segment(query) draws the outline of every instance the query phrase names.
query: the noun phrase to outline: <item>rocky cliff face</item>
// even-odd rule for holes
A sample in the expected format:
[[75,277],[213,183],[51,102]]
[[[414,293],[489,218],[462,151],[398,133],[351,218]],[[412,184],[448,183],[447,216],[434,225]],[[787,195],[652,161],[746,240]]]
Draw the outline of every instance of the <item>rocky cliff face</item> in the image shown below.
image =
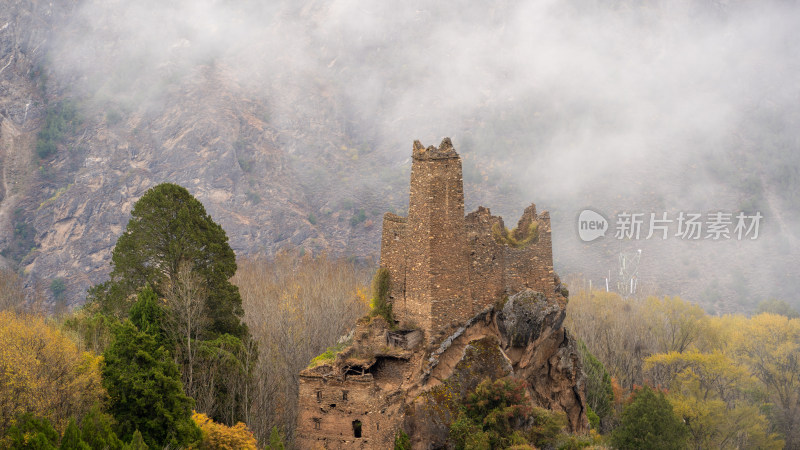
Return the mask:
[[[336,359],[303,371],[300,377],[300,403],[297,427],[298,443],[305,448],[390,448],[397,430],[402,429],[410,436],[415,449],[447,448],[449,427],[457,415],[459,403],[483,380],[509,376],[526,381],[530,401],[537,406],[566,413],[570,430],[580,433],[588,430],[586,415],[585,382],[575,342],[563,325],[567,298],[549,299],[544,295],[528,289],[490,307],[476,315],[435,346],[427,348],[422,341],[397,340],[398,333],[390,331],[385,321],[379,318],[361,322],[354,331],[352,343],[338,354]],[[362,431],[358,437],[352,435],[351,424],[357,421]]]
[[[294,150],[319,139],[319,135],[303,136],[290,116],[272,121],[268,98],[240,85],[240,80],[225,69],[224,63],[198,65],[160,89],[158,102],[107,102],[70,88],[69,84],[82,85],[82,79],[54,79],[45,51],[52,46],[53,22],[63,23],[80,2],[8,1],[0,6],[0,195],[0,266],[20,268],[26,275],[28,286],[47,286],[55,277],[66,280],[65,304],[81,304],[88,287],[106,278],[112,247],[126,226],[133,203],[150,187],[166,181],[184,185],[225,229],[238,256],[254,253],[269,254],[284,246],[298,246],[310,251],[350,252],[361,256],[372,254],[378,233],[377,221],[379,194],[350,189],[319,167],[332,169],[350,156],[340,150],[347,136],[327,136],[325,150],[316,154]],[[55,152],[43,157],[36,152],[37,134],[47,125],[47,117],[68,102],[79,117],[57,137]]]

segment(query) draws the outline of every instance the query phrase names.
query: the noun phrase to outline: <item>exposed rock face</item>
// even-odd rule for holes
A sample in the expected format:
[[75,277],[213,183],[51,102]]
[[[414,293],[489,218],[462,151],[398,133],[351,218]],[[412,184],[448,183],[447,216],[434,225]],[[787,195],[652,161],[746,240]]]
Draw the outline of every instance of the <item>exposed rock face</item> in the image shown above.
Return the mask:
[[[450,423],[455,419],[458,403],[483,380],[509,376],[526,381],[531,402],[537,406],[566,413],[570,429],[576,433],[589,429],[585,413],[585,383],[575,343],[563,326],[565,300],[558,302],[532,290],[526,290],[510,297],[504,305],[499,303],[476,315],[433,350],[420,345],[409,350],[387,344],[390,331],[386,322],[379,318],[360,323],[355,330],[353,342],[332,361],[301,372],[297,443],[303,448],[390,448],[399,429],[403,429],[411,438],[415,449],[446,448]],[[352,425],[357,420],[361,425],[360,438],[354,435]]]
[[296,433],[298,445],[303,448],[391,448],[395,436],[401,428],[410,435],[415,449],[447,448],[449,428],[458,411],[458,405],[481,381],[509,376],[525,381],[531,404],[566,413],[571,431],[584,432],[588,427],[585,411],[585,382],[575,344],[563,326],[567,300],[552,269],[549,214],[537,215],[533,205],[526,210],[512,237],[500,218],[493,216],[484,207],[464,218],[460,159],[447,138],[438,149],[414,142],[409,219],[392,214],[385,215],[382,242],[381,264],[392,278],[389,297],[396,315],[394,325],[381,318],[361,319],[354,332],[351,344],[331,360],[300,372],[299,411]]
[[[97,92],[85,92],[75,86],[100,89],[90,81],[56,67],[69,66],[71,57],[82,58],[78,51],[64,62],[47,60],[44,55],[55,46],[55,37],[82,32],[85,22],[70,25],[74,12],[87,4],[80,1],[11,0],[0,2],[0,251],[17,246],[17,254],[0,259],[0,267],[13,267],[26,274],[28,286],[46,286],[57,276],[65,280],[64,300],[73,307],[83,302],[87,287],[107,279],[111,250],[127,224],[132,206],[146,190],[161,182],[174,182],[187,188],[225,230],[238,257],[256,253],[269,256],[282,247],[297,246],[313,252],[328,251],[366,256],[374,252],[380,227],[374,226],[380,212],[369,196],[335,178],[343,173],[359,175],[340,163],[351,158],[340,149],[350,139],[330,114],[318,120],[301,120],[297,111],[272,111],[267,97],[281,92],[255,91],[227,70],[224,63],[195,65],[173,78],[161,73],[170,82],[160,87],[158,101],[135,101],[129,104],[98,99]],[[52,155],[40,159],[36,154],[37,132],[43,128],[48,110],[66,99],[74,103],[81,119],[75,130],[65,131]],[[335,100],[321,97],[315,103],[330,106]],[[320,167],[333,168],[320,180]],[[22,228],[28,237],[21,244],[19,233]],[[309,129],[310,121],[326,130]],[[92,30],[113,35],[114,29]],[[157,70],[172,71],[168,65]]]

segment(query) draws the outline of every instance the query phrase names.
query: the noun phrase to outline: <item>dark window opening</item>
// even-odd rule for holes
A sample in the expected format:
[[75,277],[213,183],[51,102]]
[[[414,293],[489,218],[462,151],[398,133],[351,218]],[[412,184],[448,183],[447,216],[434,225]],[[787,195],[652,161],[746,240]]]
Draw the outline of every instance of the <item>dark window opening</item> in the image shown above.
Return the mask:
[[320,391],[318,391],[316,392],[317,402],[321,402],[322,400],[322,392]]
[[366,368],[361,366],[353,365],[355,366],[345,366],[345,375],[358,375],[362,376],[371,373],[371,366]]
[[352,423],[354,435],[355,438],[361,438],[362,434],[362,425],[360,421],[356,420],[352,422]]
[[348,391],[342,391],[342,399],[343,401],[347,401],[348,399]]
[[314,423],[314,429],[319,430],[321,427],[321,419],[319,418],[315,418],[313,419]]

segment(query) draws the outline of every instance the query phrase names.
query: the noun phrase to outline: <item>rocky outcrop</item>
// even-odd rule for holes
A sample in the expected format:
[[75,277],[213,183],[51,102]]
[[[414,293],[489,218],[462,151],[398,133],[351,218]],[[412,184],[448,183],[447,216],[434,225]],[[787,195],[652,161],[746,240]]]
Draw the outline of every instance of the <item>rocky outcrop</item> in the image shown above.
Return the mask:
[[[589,430],[585,410],[585,382],[575,343],[563,325],[567,298],[559,297],[552,299],[529,288],[486,308],[435,346],[427,348],[422,341],[415,348],[405,349],[392,346],[388,337],[393,333],[382,318],[361,322],[355,330],[353,341],[332,360],[303,371],[300,376],[300,411],[297,427],[298,444],[305,448],[324,446],[328,448],[387,448],[400,428],[410,435],[415,449],[447,448],[449,427],[457,413],[459,404],[481,381],[509,376],[525,381],[532,405],[566,413],[570,430],[579,433]],[[330,398],[341,398],[343,392],[348,392],[346,402],[337,401],[335,408],[319,408]],[[353,436],[350,424],[357,422],[362,426],[360,437]]]

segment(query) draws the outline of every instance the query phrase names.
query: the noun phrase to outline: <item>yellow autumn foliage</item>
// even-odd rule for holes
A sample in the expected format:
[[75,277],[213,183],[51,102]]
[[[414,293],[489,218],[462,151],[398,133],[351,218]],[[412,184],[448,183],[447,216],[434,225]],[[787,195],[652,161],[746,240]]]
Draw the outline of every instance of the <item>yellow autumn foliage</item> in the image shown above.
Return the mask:
[[192,419],[202,431],[202,439],[199,448],[202,450],[257,450],[257,442],[253,434],[244,423],[239,422],[233,426],[228,426],[215,422],[205,415],[201,413],[193,412]]
[[0,311],[0,430],[6,430],[17,415],[28,412],[49,419],[58,431],[64,431],[70,417],[81,417],[89,411],[90,407],[106,395],[101,383],[100,365],[102,358],[88,352],[82,352],[77,345],[55,326],[39,316],[18,314],[10,311]]

